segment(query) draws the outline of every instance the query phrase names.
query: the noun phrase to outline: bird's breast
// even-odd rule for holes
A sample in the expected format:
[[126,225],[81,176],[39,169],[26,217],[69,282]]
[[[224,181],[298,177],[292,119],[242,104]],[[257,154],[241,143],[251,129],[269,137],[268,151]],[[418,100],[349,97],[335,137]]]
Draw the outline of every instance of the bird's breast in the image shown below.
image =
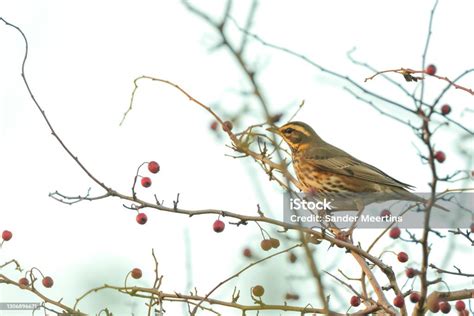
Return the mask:
[[305,191],[321,193],[348,193],[371,192],[380,192],[380,186],[376,184],[365,181],[352,177],[334,173],[323,170],[317,167],[317,165],[307,163],[302,155],[293,155],[293,162],[294,168],[298,179],[304,187]]

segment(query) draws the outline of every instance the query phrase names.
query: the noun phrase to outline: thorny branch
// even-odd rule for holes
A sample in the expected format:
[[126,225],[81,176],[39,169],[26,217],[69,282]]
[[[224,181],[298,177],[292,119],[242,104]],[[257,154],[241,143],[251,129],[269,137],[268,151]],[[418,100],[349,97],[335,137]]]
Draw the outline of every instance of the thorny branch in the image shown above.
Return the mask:
[[[377,76],[381,74],[388,73],[397,73],[403,75],[406,81],[413,81],[422,80],[427,77],[421,77],[413,76],[413,74],[426,74],[426,70],[415,70],[407,68],[400,68],[398,69],[392,69],[380,71],[376,72],[373,76],[367,77],[364,81],[366,82],[373,79]],[[465,91],[474,96],[474,91],[470,88],[464,87],[454,82],[457,80],[451,80],[445,76],[441,76],[434,74],[430,74],[429,76],[437,78],[444,81],[448,82],[449,86],[451,86],[457,89]]]
[[[21,29],[3,20],[8,25],[13,27],[20,32],[25,42],[25,56],[22,63],[22,77],[25,85],[31,97],[50,129],[53,135],[68,154],[81,168],[90,178],[106,191],[104,195],[97,197],[84,196],[82,200],[93,200],[111,197],[118,197],[124,200],[132,202],[138,208],[152,208],[164,211],[188,215],[217,214],[238,219],[242,222],[247,222],[251,221],[267,223],[282,227],[286,230],[297,230],[312,234],[319,238],[328,240],[333,243],[360,253],[369,260],[382,267],[390,269],[378,259],[364,252],[360,249],[351,244],[314,231],[310,229],[302,229],[301,226],[289,224],[262,216],[247,216],[229,212],[217,210],[211,210],[191,211],[179,209],[175,206],[170,208],[157,204],[144,201],[134,195],[130,196],[117,192],[98,180],[79,160],[68,148],[58,135],[55,132],[44,111],[36,100],[26,78],[25,71],[25,64],[27,59],[28,49],[28,41]],[[242,150],[254,159],[281,171],[288,178],[292,177],[282,165],[273,163],[269,158],[253,152],[248,149],[243,149],[239,148],[240,140],[229,130],[227,133],[232,141],[236,149]],[[319,312],[322,310],[311,308],[300,308],[287,306],[281,307],[269,306],[271,305],[248,307],[239,305],[241,304],[220,302],[209,298],[200,297],[198,301],[205,300],[209,303],[227,306],[234,304],[243,310],[264,310],[268,309],[299,310],[303,312]],[[133,103],[133,97],[137,87],[137,81],[142,78],[145,78],[165,83],[174,87],[184,94],[192,101],[211,113],[220,124],[224,124],[221,118],[209,107],[195,99],[179,86],[171,82],[162,79],[143,76],[135,80],[135,87],[132,99],[131,106]],[[142,295],[134,286],[132,289],[107,286],[107,285],[102,288],[112,288],[117,289],[121,292],[128,294],[132,293],[134,296],[147,298],[151,300],[153,296]],[[57,306],[70,313],[76,313],[76,311],[58,302],[56,302],[46,297],[38,292],[34,293],[44,301]],[[2,275],[2,282],[17,285],[19,288],[19,284]],[[155,289],[142,289],[141,292],[148,293],[157,294]],[[193,297],[180,295],[178,298],[186,297],[186,301],[193,300]],[[167,299],[173,299],[168,296],[159,295],[161,300]],[[91,293],[100,290],[101,288],[91,289]],[[324,307],[323,311],[327,313],[328,309]],[[296,180],[292,180],[297,184]]]
[[[427,160],[432,172],[432,195],[425,210],[425,225],[421,241],[423,253],[423,260],[421,274],[422,297],[417,308],[419,316],[427,310],[424,302],[434,296],[449,300],[472,298],[472,290],[427,293],[428,286],[435,283],[427,280],[427,266],[441,273],[472,277],[457,268],[458,272],[449,271],[438,268],[428,261],[429,252],[428,235],[433,230],[429,227],[430,211],[436,198],[436,183],[443,180],[437,176],[434,160],[434,152],[431,137],[434,132],[430,126],[432,114],[438,114],[434,108],[445,92],[451,87],[463,90],[474,95],[473,90],[456,84],[457,80],[473,70],[467,71],[453,81],[445,77],[435,76],[439,79],[447,81],[448,85],[431,107],[423,101],[423,93],[420,98],[413,97],[414,102],[419,102],[419,107],[415,110],[402,104],[369,91],[348,77],[334,72],[323,67],[304,56],[282,47],[267,43],[249,32],[257,2],[253,2],[245,29],[238,28],[247,36],[243,37],[239,48],[234,48],[226,36],[224,30],[230,15],[232,2],[228,1],[223,19],[217,23],[207,15],[183,1],[189,10],[200,16],[217,29],[222,38],[222,45],[228,48],[241,66],[254,89],[255,95],[260,102],[269,123],[272,117],[255,76],[255,72],[249,68],[242,56],[249,36],[264,45],[283,51],[304,60],[322,71],[347,81],[364,93],[400,108],[423,119],[420,135],[428,150]],[[362,281],[366,275],[378,297],[378,302],[369,306],[364,310],[350,315],[361,315],[376,311],[381,308],[391,314],[395,312],[383,293],[385,288],[380,286],[372,271],[372,266],[378,267],[385,275],[395,293],[401,293],[395,274],[392,269],[378,258],[370,254],[371,247],[366,251],[352,243],[340,240],[325,232],[320,232],[268,218],[261,214],[257,216],[247,216],[231,212],[211,209],[197,210],[184,210],[176,206],[167,207],[160,203],[150,203],[140,199],[133,189],[131,196],[117,192],[100,181],[90,172],[68,148],[56,133],[43,110],[35,98],[25,77],[25,65],[28,54],[28,41],[20,28],[0,18],[3,22],[19,31],[25,42],[25,54],[22,64],[22,78],[31,98],[56,139],[67,153],[91,179],[107,192],[102,195],[91,198],[89,190],[85,196],[68,197],[56,191],[50,195],[62,203],[71,204],[85,200],[89,201],[115,197],[134,204],[137,208],[148,208],[190,216],[208,214],[216,214],[236,219],[243,223],[251,221],[270,224],[288,230],[295,230],[346,248],[355,258],[364,272]],[[165,293],[159,290],[162,278],[158,274],[158,263],[153,252],[153,256],[156,264],[156,276],[153,288],[103,286],[92,289],[88,293],[96,292],[105,289],[112,289],[128,295],[149,299],[149,314],[153,305],[161,305],[164,300],[182,302],[194,306],[193,316],[200,307],[213,312],[213,310],[202,306],[203,302],[240,309],[244,316],[246,311],[261,310],[297,311],[303,315],[307,313],[318,313],[336,315],[343,315],[329,310],[322,287],[318,269],[313,271],[320,287],[320,293],[324,304],[324,308],[302,307],[286,305],[246,305],[216,300],[209,296],[223,284],[258,263],[302,245],[302,243],[253,263],[217,285],[206,296],[192,295],[184,295],[177,293]],[[276,179],[271,172],[277,170],[298,188],[298,183],[287,170],[285,161],[280,159],[281,163],[275,163],[266,152],[256,152],[250,149],[249,144],[242,139],[250,134],[234,134],[230,129],[227,133],[232,143],[233,149],[257,161],[271,177],[285,187],[283,180]],[[143,76],[135,79],[130,105],[123,118],[121,124],[132,108],[139,79],[147,79],[167,84],[177,89],[193,102],[206,110],[223,126],[223,121],[211,108],[194,98],[178,85],[163,79],[147,76]],[[71,309],[60,302],[49,299],[32,287],[29,289],[44,301],[75,315],[79,315],[75,307]],[[389,72],[395,72],[416,79],[422,79],[412,75],[425,72],[401,68],[378,72],[367,80]],[[429,33],[423,56],[424,63],[431,33],[432,18],[436,7],[437,1],[430,15]],[[0,282],[20,287],[16,282],[0,274]],[[303,242],[308,258],[312,258],[312,254],[307,244]],[[449,120],[472,135],[472,133],[459,123],[447,118]],[[428,106],[428,112],[420,114],[421,105]],[[378,108],[372,103],[373,107],[383,114],[393,118]],[[310,265],[313,269],[318,268],[314,261]],[[276,144],[275,139],[269,139],[270,143]],[[402,308],[402,314],[406,315],[406,310]],[[368,298],[364,289],[363,296]],[[416,128],[408,124],[412,129]]]
[[[233,20],[236,28],[257,42],[264,46],[284,53],[297,58],[328,75],[335,77],[347,82],[352,86],[356,88],[363,93],[374,98],[379,101],[386,103],[404,111],[409,114],[417,117],[418,113],[416,108],[414,109],[392,99],[389,99],[379,94],[368,89],[347,75],[344,75],[325,67],[306,56],[302,54],[285,47],[268,42],[263,39],[259,36],[247,30],[242,28]],[[442,117],[471,135],[474,135],[474,131],[470,130],[462,124],[455,120],[448,117]],[[455,82],[472,71],[470,69],[452,81]],[[421,102],[417,97],[412,97],[416,102]],[[438,98],[439,100],[446,91],[443,91]],[[435,114],[441,116],[441,113],[434,111]],[[444,89],[448,89],[452,86],[450,84]],[[421,104],[428,104],[423,101]]]

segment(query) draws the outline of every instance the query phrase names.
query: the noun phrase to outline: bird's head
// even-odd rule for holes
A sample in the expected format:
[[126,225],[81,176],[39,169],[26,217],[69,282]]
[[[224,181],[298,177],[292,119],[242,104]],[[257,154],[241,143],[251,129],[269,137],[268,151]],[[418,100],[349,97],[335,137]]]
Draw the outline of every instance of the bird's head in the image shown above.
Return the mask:
[[300,150],[306,148],[311,142],[320,140],[319,136],[316,133],[310,126],[305,123],[301,122],[290,122],[280,127],[271,127],[266,130],[277,134],[281,136],[285,142],[289,145],[292,150]]

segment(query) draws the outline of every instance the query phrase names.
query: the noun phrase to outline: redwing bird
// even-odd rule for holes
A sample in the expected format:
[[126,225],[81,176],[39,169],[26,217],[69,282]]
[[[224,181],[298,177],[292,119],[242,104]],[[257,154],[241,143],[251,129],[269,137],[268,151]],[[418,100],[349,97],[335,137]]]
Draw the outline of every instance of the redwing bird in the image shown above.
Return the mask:
[[[405,200],[426,203],[426,200],[408,191],[414,187],[390,176],[379,169],[352,156],[346,152],[322,140],[310,126],[302,122],[290,122],[279,128],[271,127],[268,130],[281,136],[291,149],[294,168],[298,179],[306,192],[313,192],[317,194],[331,194],[343,196],[351,196],[355,199],[362,198],[363,205],[388,200]],[[361,204],[353,203],[360,211]],[[447,210],[440,206],[435,206]]]

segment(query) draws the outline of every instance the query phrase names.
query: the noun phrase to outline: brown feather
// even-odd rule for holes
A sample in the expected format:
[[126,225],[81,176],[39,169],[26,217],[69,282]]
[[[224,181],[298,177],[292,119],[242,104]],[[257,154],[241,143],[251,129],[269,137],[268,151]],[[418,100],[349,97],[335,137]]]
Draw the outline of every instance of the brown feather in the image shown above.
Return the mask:
[[383,185],[405,189],[410,189],[414,187],[402,182],[388,175],[379,169],[356,158],[336,147],[324,142],[322,144],[308,149],[308,150],[303,153],[302,158],[305,162],[323,171],[336,174],[343,176],[350,177]]

